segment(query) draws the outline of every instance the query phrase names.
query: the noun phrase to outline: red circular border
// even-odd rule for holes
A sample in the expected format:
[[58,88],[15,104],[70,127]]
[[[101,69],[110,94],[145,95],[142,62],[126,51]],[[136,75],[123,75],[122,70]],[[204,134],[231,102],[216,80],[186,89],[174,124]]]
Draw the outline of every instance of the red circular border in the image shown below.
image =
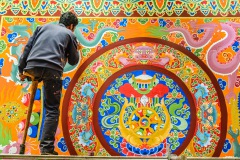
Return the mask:
[[114,151],[109,145],[104,138],[103,134],[102,134],[100,125],[98,125],[99,120],[98,113],[98,109],[100,105],[102,97],[102,96],[109,85],[110,84],[117,78],[121,75],[127,72],[130,72],[136,70],[150,70],[155,71],[159,73],[162,73],[167,76],[174,80],[181,89],[182,89],[186,96],[188,100],[191,113],[191,121],[189,129],[187,135],[185,139],[178,149],[173,152],[174,154],[179,155],[181,154],[188,145],[194,135],[196,127],[196,110],[195,106],[196,104],[194,100],[193,96],[185,84],[181,81],[182,80],[173,73],[165,69],[158,66],[148,65],[133,65],[135,66],[130,66],[122,69],[119,71],[115,73],[106,80],[97,93],[95,97],[93,108],[93,123],[94,129],[98,138],[102,145],[108,152],[110,154],[113,156],[121,156],[118,152]]
[[70,154],[73,155],[77,155],[77,152],[76,152],[74,147],[71,142],[68,125],[69,123],[68,119],[68,115],[69,97],[71,97],[72,91],[78,79],[90,63],[97,58],[109,50],[110,50],[121,45],[129,44],[130,43],[145,42],[156,43],[166,45],[179,51],[186,55],[196,62],[205,72],[209,77],[210,78],[217,93],[219,101],[221,114],[221,123],[220,125],[221,129],[221,133],[220,138],[216,147],[213,157],[219,157],[221,153],[222,148],[224,145],[225,140],[227,132],[227,119],[228,121],[227,109],[225,101],[225,98],[221,89],[214,75],[208,67],[196,56],[191,52],[182,46],[179,45],[162,39],[146,37],[139,37],[137,38],[132,38],[119,41],[111,44],[101,49],[88,58],[80,67],[76,72],[72,79],[64,96],[63,102],[62,105],[62,128],[64,137]]

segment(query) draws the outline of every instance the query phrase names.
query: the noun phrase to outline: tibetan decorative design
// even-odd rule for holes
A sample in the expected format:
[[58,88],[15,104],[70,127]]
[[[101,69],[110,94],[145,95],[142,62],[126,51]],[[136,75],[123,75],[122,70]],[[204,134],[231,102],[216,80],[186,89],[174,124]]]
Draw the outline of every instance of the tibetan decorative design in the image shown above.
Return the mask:
[[92,55],[78,70],[70,83],[65,95],[62,122],[64,136],[71,154],[82,154],[83,150],[92,151],[98,153],[104,149],[109,154],[115,156],[163,156],[167,154],[167,148],[168,144],[172,153],[179,155],[183,153],[189,156],[219,156],[225,140],[226,134],[226,123],[225,118],[226,105],[223,96],[223,94],[212,73],[195,55],[191,54],[188,50],[173,43],[158,39],[150,38],[133,38],[117,42],[108,46]]

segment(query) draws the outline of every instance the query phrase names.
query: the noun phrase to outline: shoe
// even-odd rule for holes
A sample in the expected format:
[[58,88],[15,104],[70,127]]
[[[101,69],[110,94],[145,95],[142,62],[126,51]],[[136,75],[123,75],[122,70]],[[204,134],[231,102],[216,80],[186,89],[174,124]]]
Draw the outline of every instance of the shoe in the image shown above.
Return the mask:
[[41,155],[58,155],[58,152],[54,151],[52,152],[42,152]]

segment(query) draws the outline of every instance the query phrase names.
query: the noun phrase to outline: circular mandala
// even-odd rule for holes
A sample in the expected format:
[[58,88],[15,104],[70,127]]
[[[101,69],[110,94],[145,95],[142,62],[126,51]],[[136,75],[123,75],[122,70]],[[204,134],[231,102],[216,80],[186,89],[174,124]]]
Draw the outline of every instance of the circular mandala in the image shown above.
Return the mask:
[[[143,65],[139,65],[137,66],[129,67],[118,72],[113,75],[103,84],[96,97],[94,105],[93,114],[94,121],[99,123],[94,123],[94,128],[99,139],[106,150],[113,155],[136,155],[149,155],[162,156],[166,154],[166,147],[160,147],[170,143],[170,147],[173,153],[181,153],[184,149],[179,145],[184,143],[188,144],[192,138],[195,129],[196,121],[195,122],[196,111],[193,98],[186,86],[177,76],[166,70],[155,66]],[[176,98],[172,98],[173,94],[177,94]]]
[[219,156],[225,140],[227,129],[227,112],[224,97],[216,79],[212,73],[206,65],[192,53],[186,49],[176,44],[163,40],[152,38],[134,38],[117,42],[103,48],[92,55],[80,66],[70,83],[64,96],[62,112],[62,125],[64,137],[70,153],[73,155],[87,155],[89,151],[94,151],[96,155],[145,156],[161,156],[166,155],[168,147],[173,153],[178,155],[183,154],[196,157],[203,156]]

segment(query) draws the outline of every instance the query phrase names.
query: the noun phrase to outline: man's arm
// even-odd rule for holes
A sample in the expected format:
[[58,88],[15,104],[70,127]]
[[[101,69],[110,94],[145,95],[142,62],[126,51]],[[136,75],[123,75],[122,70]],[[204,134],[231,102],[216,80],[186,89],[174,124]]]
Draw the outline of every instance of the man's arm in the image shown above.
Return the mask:
[[71,66],[72,65],[76,65],[78,63],[79,59],[79,54],[78,50],[80,49],[80,45],[77,41],[75,36],[70,38],[72,39],[70,40],[68,45],[67,50],[68,56],[67,54],[68,62]]
[[35,40],[35,38],[37,34],[40,29],[40,27],[37,27],[33,34],[29,39],[28,42],[25,47],[23,53],[20,58],[19,61],[18,69],[19,71],[20,79],[21,77],[21,76],[23,72],[23,70],[26,66],[26,64],[27,58],[30,52],[32,47]]

